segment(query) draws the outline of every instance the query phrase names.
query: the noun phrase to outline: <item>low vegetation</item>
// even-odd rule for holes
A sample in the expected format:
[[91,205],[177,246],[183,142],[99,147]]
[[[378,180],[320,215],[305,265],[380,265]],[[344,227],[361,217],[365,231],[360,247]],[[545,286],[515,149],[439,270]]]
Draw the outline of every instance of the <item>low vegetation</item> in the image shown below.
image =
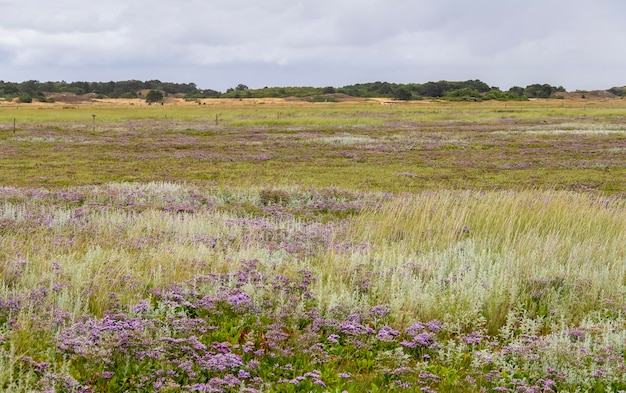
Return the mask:
[[83,105],[64,109],[63,104],[0,105],[0,387],[6,392],[184,392],[500,392],[615,392],[626,390],[626,298],[626,183],[624,106],[615,103],[560,100],[520,102],[514,104],[429,102],[389,105],[374,103],[294,103],[223,100],[204,105],[185,103],[158,105]]

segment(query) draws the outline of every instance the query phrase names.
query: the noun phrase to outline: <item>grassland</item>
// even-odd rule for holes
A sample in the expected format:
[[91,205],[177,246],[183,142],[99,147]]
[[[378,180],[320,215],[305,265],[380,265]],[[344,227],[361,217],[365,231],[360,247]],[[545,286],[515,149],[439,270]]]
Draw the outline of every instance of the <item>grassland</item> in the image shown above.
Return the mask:
[[[599,102],[555,102],[457,104],[443,103],[423,103],[383,106],[378,103],[308,104],[238,102],[234,105],[219,101],[210,105],[184,105],[116,107],[86,105],[70,106],[0,107],[0,166],[0,183],[5,185],[60,187],[119,181],[164,181],[211,182],[219,186],[243,186],[258,185],[336,187],[344,189],[398,192],[448,188],[492,189],[521,187],[525,188],[596,189],[609,193],[626,189],[623,161],[625,145],[624,118],[626,107]],[[13,118],[17,120],[17,131],[13,133]],[[96,113],[95,130],[92,115]]]
[[375,102],[321,103],[211,100],[202,105],[179,102],[156,107],[132,103],[0,105],[0,385],[3,391],[56,391],[375,392],[382,391],[467,392],[482,391],[543,392],[622,391],[626,389],[626,105],[620,101],[551,100],[510,104],[426,102],[386,105]]

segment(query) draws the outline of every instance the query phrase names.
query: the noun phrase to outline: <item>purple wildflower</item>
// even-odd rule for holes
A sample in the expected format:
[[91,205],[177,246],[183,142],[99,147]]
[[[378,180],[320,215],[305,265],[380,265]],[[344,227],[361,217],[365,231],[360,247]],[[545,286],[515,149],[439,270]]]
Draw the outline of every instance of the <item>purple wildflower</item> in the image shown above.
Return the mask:
[[401,343],[404,347],[415,348],[416,346],[432,348],[436,347],[435,339],[435,335],[430,332],[423,332],[415,336],[414,335],[412,342],[407,342],[406,340]]
[[58,273],[57,274],[62,272],[62,268],[60,264],[57,262],[53,262],[51,265],[51,269],[54,273]]
[[394,383],[399,387],[405,389],[409,389],[411,388],[411,384],[408,382],[404,382],[399,380],[395,380]]
[[132,311],[137,314],[141,313],[147,310],[149,305],[147,300],[143,300],[133,307]]
[[377,335],[378,340],[385,342],[390,342],[394,341],[395,337],[395,336],[399,335],[399,331],[395,330],[390,327],[386,326],[384,326],[384,327],[380,329]]
[[468,335],[462,337],[463,340],[468,344],[480,344],[482,341],[483,337],[481,333],[477,332],[473,332]]
[[366,327],[357,322],[352,321],[347,319],[346,321],[340,322],[338,326],[339,329],[342,333],[350,335],[361,335],[366,334],[370,331]]
[[218,354],[208,355],[203,358],[198,360],[198,364],[201,368],[209,370],[218,371],[224,371],[228,369],[233,369],[242,366],[243,362],[241,358],[237,355],[230,353],[226,354]]
[[44,361],[40,362],[36,362],[35,360],[28,356],[24,356],[20,359],[24,362],[31,365],[36,373],[40,374],[46,372],[49,368],[49,363]]
[[424,330],[425,326],[422,323],[418,322],[405,329],[405,332],[411,336],[414,336],[420,333]]
[[567,333],[570,339],[575,342],[584,340],[585,335],[585,331],[581,329],[575,328],[571,329],[569,329]]
[[390,309],[388,305],[377,305],[370,310],[370,315],[373,317],[378,318],[382,318],[390,314]]
[[246,368],[249,370],[253,370],[257,369],[260,365],[260,361],[256,359],[252,359],[247,363]]
[[393,369],[393,374],[398,375],[399,375],[413,371],[413,369],[409,367],[403,366],[404,367],[399,367],[394,370]]
[[439,382],[440,378],[439,376],[429,372],[424,371],[419,374],[419,378],[423,380],[434,382]]
[[317,379],[321,377],[321,373],[319,370],[315,369],[310,372],[305,373],[304,376],[310,378]]
[[436,320],[433,320],[426,323],[426,327],[432,332],[437,332],[441,330],[442,328],[442,324],[440,321]]
[[251,303],[251,298],[248,294],[244,293],[240,293],[230,296],[229,296],[227,300],[229,304],[236,306],[243,306],[250,305]]
[[418,345],[414,342],[412,341],[408,341],[404,340],[400,342],[401,345],[407,348],[414,348]]

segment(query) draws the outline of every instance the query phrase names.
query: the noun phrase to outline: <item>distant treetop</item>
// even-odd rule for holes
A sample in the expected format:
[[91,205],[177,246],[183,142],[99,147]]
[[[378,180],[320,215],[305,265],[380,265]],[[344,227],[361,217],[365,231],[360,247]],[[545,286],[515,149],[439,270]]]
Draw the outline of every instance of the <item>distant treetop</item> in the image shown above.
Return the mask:
[[[0,97],[11,99],[22,97],[25,101],[27,96],[44,102],[48,93],[71,93],[79,95],[92,93],[101,98],[136,98],[142,95],[142,91],[149,90],[152,96],[145,99],[153,99],[159,93],[192,99],[209,98],[271,98],[298,97],[307,98],[313,101],[333,101],[329,95],[343,94],[355,97],[379,97],[397,100],[409,100],[420,99],[424,97],[457,100],[477,101],[482,100],[521,100],[531,98],[549,98],[556,92],[566,92],[562,86],[557,87],[546,84],[532,84],[525,87],[514,86],[505,92],[476,79],[464,81],[449,81],[443,80],[435,82],[401,84],[377,81],[377,82],[353,84],[340,87],[327,86],[323,87],[266,87],[259,89],[252,89],[244,84],[239,84],[225,92],[209,89],[199,89],[195,83],[174,83],[155,80],[144,81],[134,80],[102,82],[42,82],[31,80],[19,83],[0,81]],[[626,89],[616,87],[609,90],[620,97],[626,95]]]

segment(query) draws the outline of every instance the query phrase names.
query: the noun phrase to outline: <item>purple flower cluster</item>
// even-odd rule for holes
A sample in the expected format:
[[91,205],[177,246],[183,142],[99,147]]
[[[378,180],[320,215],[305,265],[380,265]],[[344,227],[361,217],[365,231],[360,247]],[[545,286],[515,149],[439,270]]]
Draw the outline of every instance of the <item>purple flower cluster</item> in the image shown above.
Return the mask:
[[[300,271],[292,276],[268,275],[260,270],[256,260],[243,262],[241,269],[233,273],[210,274],[185,282],[154,290],[150,299],[143,299],[125,309],[120,306],[106,312],[102,317],[84,316],[72,322],[50,301],[54,290],[44,286],[20,296],[0,299],[0,323],[7,329],[17,328],[18,322],[11,317],[27,307],[41,312],[41,321],[31,325],[40,331],[53,320],[59,333],[52,338],[57,351],[53,357],[29,356],[21,358],[22,367],[31,370],[43,391],[78,391],[87,392],[114,389],[163,392],[173,390],[202,392],[267,391],[282,386],[293,386],[303,391],[355,390],[361,374],[373,376],[376,384],[390,390],[436,391],[451,374],[442,370],[461,370],[463,377],[458,380],[470,390],[486,386],[495,391],[543,392],[558,391],[566,383],[563,371],[549,367],[523,378],[514,379],[499,368],[504,363],[521,367],[537,361],[550,342],[545,337],[522,333],[516,334],[510,342],[500,342],[481,331],[454,333],[445,330],[440,321],[416,322],[403,329],[394,329],[387,305],[378,305],[361,311],[338,305],[325,313],[320,312],[310,290],[316,279],[309,271]],[[623,357],[613,348],[607,347],[581,356],[580,367],[587,369],[586,377],[601,384],[617,380],[618,370],[626,370]],[[593,334],[591,330],[571,329],[563,333],[572,348],[583,345],[582,337]],[[448,342],[460,343],[454,348],[466,348],[466,353],[448,357],[442,355]],[[61,372],[54,365],[66,361],[65,371]]]
[[[369,313],[346,313],[338,319],[321,317],[308,287],[316,281],[309,271],[300,271],[293,279],[280,275],[268,276],[258,270],[256,260],[246,262],[239,271],[231,274],[212,274],[154,291],[152,300],[142,300],[125,311],[119,309],[100,318],[86,316],[63,328],[56,338],[58,355],[71,361],[72,378],[97,390],[123,379],[129,388],[155,391],[165,391],[174,387],[189,391],[225,392],[235,389],[262,390],[274,383],[296,384],[313,390],[327,388],[330,381],[343,386],[353,380],[345,368],[329,374],[328,369],[348,355],[343,348],[347,347],[358,353],[369,353],[378,346],[397,345],[397,338],[405,339],[415,336],[384,325],[376,329],[372,328],[389,314],[386,306],[373,307]],[[47,369],[47,363],[24,360],[35,372],[44,373]],[[325,372],[315,369],[308,371],[293,367],[291,362],[297,359],[297,363],[322,366]],[[436,340],[428,326],[435,330],[437,323],[415,324],[407,332],[414,332],[419,325]],[[407,387],[409,383],[398,380],[410,369],[394,367],[405,372],[393,374],[398,387]],[[278,291],[291,302],[270,301]],[[243,287],[254,288],[254,296],[243,291]],[[270,376],[266,369],[269,364],[274,365]]]
[[438,348],[438,344],[436,341],[436,334],[441,328],[441,323],[438,321],[431,321],[424,324],[418,322],[405,329],[406,334],[412,339],[408,340],[402,340],[401,345],[407,348],[423,348],[434,349]]
[[380,341],[387,342],[392,342],[394,341],[396,336],[397,336],[401,333],[400,332],[390,327],[386,326],[383,326],[378,332],[377,337]]

